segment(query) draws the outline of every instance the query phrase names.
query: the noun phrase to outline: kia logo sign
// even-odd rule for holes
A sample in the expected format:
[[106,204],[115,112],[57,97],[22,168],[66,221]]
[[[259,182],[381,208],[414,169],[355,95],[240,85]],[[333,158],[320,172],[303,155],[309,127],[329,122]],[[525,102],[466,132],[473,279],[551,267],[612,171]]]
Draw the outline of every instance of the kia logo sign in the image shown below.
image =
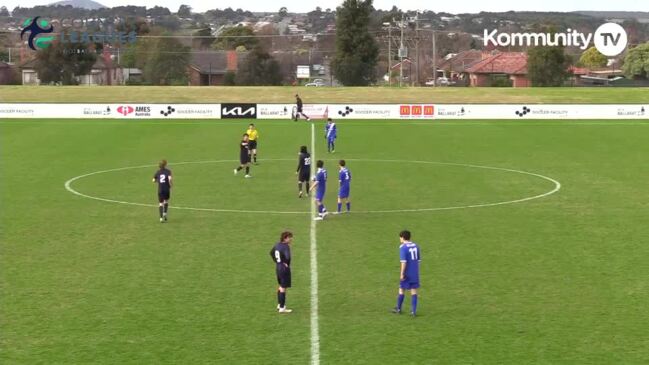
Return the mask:
[[257,115],[257,104],[222,104],[221,113],[222,119],[242,119],[246,118],[251,119],[256,119]]
[[125,116],[134,112],[134,108],[130,106],[120,106],[117,108],[117,112],[120,114]]

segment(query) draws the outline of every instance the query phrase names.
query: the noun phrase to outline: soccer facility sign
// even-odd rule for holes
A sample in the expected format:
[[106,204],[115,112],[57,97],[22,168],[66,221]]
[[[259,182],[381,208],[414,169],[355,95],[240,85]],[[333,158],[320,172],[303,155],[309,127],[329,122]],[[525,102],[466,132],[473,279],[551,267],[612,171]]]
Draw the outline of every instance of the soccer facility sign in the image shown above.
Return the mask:
[[[304,113],[314,119],[395,120],[478,119],[649,119],[649,105],[630,104],[432,104],[304,104]],[[271,119],[286,120],[291,119],[294,113],[295,105],[291,104],[112,104],[54,104],[28,103],[26,104],[0,104],[0,118],[88,118],[121,119]]]

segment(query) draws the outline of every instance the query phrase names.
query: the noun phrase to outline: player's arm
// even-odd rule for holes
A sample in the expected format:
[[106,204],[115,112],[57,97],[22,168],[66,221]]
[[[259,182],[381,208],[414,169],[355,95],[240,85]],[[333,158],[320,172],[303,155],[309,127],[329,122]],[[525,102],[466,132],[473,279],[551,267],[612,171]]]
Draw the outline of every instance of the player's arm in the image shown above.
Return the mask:
[[152,181],[154,183],[156,183],[158,178],[158,174],[157,173],[153,176]]
[[400,279],[401,281],[405,280],[405,272],[407,264],[407,250],[405,246],[400,248]]
[[173,186],[172,180],[172,176],[170,173],[168,177],[169,187],[172,188]]
[[275,257],[275,253],[276,251],[274,246],[270,251],[269,253],[271,258],[273,262],[277,262],[276,255]]
[[304,160],[301,155],[302,154],[298,154],[298,164],[297,168],[296,173],[297,174],[301,171],[304,165]]
[[316,180],[314,180],[309,190],[310,192],[314,190],[317,186],[320,183]]

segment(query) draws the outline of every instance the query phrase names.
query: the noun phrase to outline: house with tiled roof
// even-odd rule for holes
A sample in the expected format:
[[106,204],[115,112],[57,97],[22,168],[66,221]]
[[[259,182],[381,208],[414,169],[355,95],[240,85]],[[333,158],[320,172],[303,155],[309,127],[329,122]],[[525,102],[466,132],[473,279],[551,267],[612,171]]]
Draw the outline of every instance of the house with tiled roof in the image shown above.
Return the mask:
[[531,84],[527,76],[527,54],[523,52],[504,52],[497,53],[485,58],[466,69],[469,76],[471,86],[490,86],[494,77],[500,77],[510,79],[513,87],[529,87]]
[[188,66],[189,86],[206,86],[223,85],[225,81],[225,74],[229,72],[236,72],[238,68],[238,64],[245,58],[245,53],[233,51],[210,51],[206,52],[193,52]]

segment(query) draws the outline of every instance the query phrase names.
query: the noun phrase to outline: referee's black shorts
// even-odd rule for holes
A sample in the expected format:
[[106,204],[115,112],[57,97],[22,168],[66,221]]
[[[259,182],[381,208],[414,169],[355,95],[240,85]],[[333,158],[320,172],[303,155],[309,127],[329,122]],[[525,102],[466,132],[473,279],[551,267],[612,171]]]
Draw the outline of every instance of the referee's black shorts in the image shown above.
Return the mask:
[[250,140],[249,143],[249,147],[252,151],[252,149],[256,149],[257,147],[257,140]]

